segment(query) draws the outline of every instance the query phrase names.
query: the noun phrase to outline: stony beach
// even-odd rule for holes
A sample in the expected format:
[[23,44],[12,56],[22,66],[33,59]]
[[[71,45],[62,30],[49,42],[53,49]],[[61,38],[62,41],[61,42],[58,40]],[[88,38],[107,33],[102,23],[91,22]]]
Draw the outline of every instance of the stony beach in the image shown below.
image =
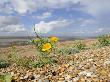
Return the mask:
[[[57,60],[58,61],[57,64],[51,65],[47,65],[40,68],[28,68],[16,65],[17,64],[13,64],[6,68],[1,68],[0,70],[0,74],[4,74],[7,73],[11,75],[12,77],[12,82],[109,82],[110,80],[110,46],[104,46],[104,47],[92,49],[92,48],[86,50],[82,50],[80,53],[65,55],[59,55],[55,53],[54,52],[51,56]],[[36,54],[35,52],[36,50],[32,45],[28,45],[26,46],[21,46],[17,47],[17,50],[20,55],[25,56],[29,58],[33,56],[34,58]],[[76,42],[73,41],[68,41],[64,42],[58,43],[58,47],[64,46],[64,45],[69,47],[70,46]],[[10,51],[10,48],[1,48],[0,51],[1,56],[8,55]],[[91,46],[90,45],[97,42],[96,40],[83,40],[87,46]]]

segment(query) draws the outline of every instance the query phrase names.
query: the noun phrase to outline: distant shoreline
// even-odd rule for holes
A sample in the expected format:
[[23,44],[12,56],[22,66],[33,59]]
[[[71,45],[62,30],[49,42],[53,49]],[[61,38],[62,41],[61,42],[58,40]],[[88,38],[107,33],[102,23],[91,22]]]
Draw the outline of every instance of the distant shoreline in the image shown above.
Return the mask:
[[[29,43],[28,44],[29,40],[36,38],[32,36],[22,37],[18,36],[20,37],[0,37],[0,48],[3,47],[7,47],[11,46],[12,43],[15,43],[17,46],[22,45],[28,45]],[[65,37],[59,37],[60,41],[61,42],[68,41],[77,40],[90,39],[95,39],[93,38],[79,38]]]

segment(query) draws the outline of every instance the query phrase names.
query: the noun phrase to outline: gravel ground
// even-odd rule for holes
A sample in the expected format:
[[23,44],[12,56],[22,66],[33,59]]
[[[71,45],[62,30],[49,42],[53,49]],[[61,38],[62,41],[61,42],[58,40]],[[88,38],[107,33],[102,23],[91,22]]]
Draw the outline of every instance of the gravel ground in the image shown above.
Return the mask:
[[[58,61],[58,64],[56,65],[50,66],[48,65],[44,67],[40,68],[27,68],[18,66],[15,64],[14,64],[9,67],[0,69],[0,74],[5,73],[10,73],[13,77],[13,82],[110,82],[110,50],[110,46],[106,46],[108,47],[104,47],[96,49],[92,49],[86,50],[76,54],[67,55],[67,56],[62,55],[60,56],[56,54],[54,54],[56,57]],[[24,48],[24,52],[28,49]],[[69,42],[64,42],[66,43],[61,43],[64,44]],[[31,49],[30,51],[32,51]],[[71,45],[71,42],[70,43]]]

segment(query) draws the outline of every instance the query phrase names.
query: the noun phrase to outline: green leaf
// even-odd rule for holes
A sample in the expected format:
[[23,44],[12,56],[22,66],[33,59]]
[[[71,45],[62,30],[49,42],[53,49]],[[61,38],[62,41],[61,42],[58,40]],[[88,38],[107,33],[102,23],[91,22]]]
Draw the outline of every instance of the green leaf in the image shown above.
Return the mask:
[[11,82],[12,78],[12,76],[8,74],[6,74],[5,77],[5,82]]

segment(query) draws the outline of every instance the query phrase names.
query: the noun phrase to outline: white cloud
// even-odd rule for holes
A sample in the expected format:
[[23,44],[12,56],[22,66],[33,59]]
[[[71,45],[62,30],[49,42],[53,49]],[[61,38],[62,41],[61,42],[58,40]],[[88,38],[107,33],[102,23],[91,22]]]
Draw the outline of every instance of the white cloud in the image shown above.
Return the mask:
[[[74,10],[74,7],[77,9],[90,14],[94,16],[99,16],[103,14],[105,14],[109,12],[110,14],[110,4],[109,6],[110,0],[0,0],[0,11],[6,12],[6,9],[8,14],[9,11],[13,12],[15,11],[20,14],[24,14],[33,12],[38,10],[39,9],[46,8],[53,9],[66,8],[70,6],[73,6],[73,8]],[[76,5],[77,3],[77,7],[76,7],[73,5]]]
[[[30,0],[0,0],[1,5],[0,3],[1,6],[2,4],[2,7],[0,7],[1,9],[0,8],[1,13],[3,9],[3,11],[7,11],[8,14],[10,10],[10,12],[17,12],[18,14],[22,14],[31,13],[38,10],[39,9],[46,8],[50,9],[54,9],[65,8],[70,6],[70,4],[74,4],[73,5],[77,2],[73,0],[59,0],[61,1],[57,0],[32,0],[34,1]],[[9,4],[6,4],[7,3]]]
[[[7,13],[11,12],[12,13],[17,12],[19,14],[24,14],[32,12],[36,10],[38,5],[37,4],[37,0],[31,1],[33,0],[0,0],[0,10],[2,14],[2,10],[4,13],[4,10],[6,14]],[[7,12],[7,10],[8,10],[8,11]]]
[[8,25],[14,24],[18,24],[19,22],[19,17],[11,16],[0,16],[0,28]]
[[26,30],[23,25],[8,25],[8,26],[1,28],[0,27],[0,31],[4,32],[8,32],[11,33],[24,31]]
[[[0,13],[6,13],[11,14],[9,13],[20,14],[25,14],[35,12],[38,10],[46,9],[50,10],[53,9],[60,9],[65,8],[63,9],[70,8],[71,12],[72,12],[71,8],[74,9],[78,10],[82,12],[86,13],[90,15],[91,15],[97,19],[98,20],[86,19],[88,20],[83,20],[76,22],[76,24],[71,27],[73,28],[69,29],[69,27],[73,22],[66,20],[59,20],[47,22],[43,21],[40,22],[35,25],[36,29],[36,31],[38,31],[42,33],[47,33],[51,31],[53,32],[54,30],[59,29],[57,30],[62,29],[62,31],[68,31],[64,33],[69,33],[69,31],[74,32],[74,27],[76,28],[82,26],[87,28],[83,28],[85,29],[89,28],[89,29],[93,27],[94,28],[96,28],[100,27],[100,25],[104,25],[105,24],[105,28],[109,28],[109,26],[110,26],[108,22],[110,21],[104,21],[107,19],[109,19],[109,17],[107,18],[108,14],[110,14],[110,4],[109,6],[110,0],[0,0]],[[20,23],[20,21],[18,17],[6,16],[0,16],[0,29],[3,31],[7,31],[11,32],[11,29],[14,32],[21,31],[19,30],[23,31],[24,30],[24,26]],[[48,18],[52,16],[52,13],[50,12],[46,12],[38,16],[35,16],[39,19],[43,19],[41,20]],[[101,22],[103,22],[98,26],[96,25],[96,21]],[[98,30],[96,30],[96,33],[101,32],[103,31],[100,29]],[[105,20],[103,21],[98,19],[96,18],[101,18]],[[67,26],[68,30],[64,28],[66,28]],[[54,15],[58,16],[60,18],[57,14]],[[108,27],[106,27],[107,24],[108,24]],[[78,32],[79,31],[75,32],[78,33]],[[91,16],[86,16],[89,17]],[[95,33],[95,31],[93,28],[94,31]],[[81,33],[80,30],[79,32]]]
[[83,19],[79,22],[81,22],[80,26],[84,26],[83,27],[92,25],[96,25],[97,23],[97,21],[93,19]]
[[39,22],[41,23],[35,24],[35,31],[39,33],[47,33],[53,30],[54,29],[61,29],[61,27],[63,31],[66,26],[66,29],[68,25],[69,26],[72,22],[73,24],[73,21],[63,20],[59,20],[57,21],[53,21],[47,22],[43,21]]
[[26,13],[28,11],[28,7],[27,3],[23,0],[13,0],[11,1],[15,11],[21,14],[24,13]]
[[45,12],[40,16],[35,17],[38,19],[44,19],[48,18],[52,16],[52,13],[48,12]]
[[104,30],[104,28],[100,28],[96,29],[97,30],[93,32],[98,33],[105,31]]
[[20,19],[18,17],[10,16],[0,16],[0,20],[1,18],[0,23],[0,32],[14,32],[25,31],[24,25],[20,24]]
[[110,4],[109,6],[110,0],[76,0],[78,4],[79,1],[80,5],[82,5],[81,10],[90,14],[94,16],[98,16],[96,17],[101,16],[104,14],[109,13],[110,13]]
[[10,5],[7,5],[4,7],[5,6],[0,4],[0,13],[4,13],[9,14],[13,13],[13,8],[10,7]]

